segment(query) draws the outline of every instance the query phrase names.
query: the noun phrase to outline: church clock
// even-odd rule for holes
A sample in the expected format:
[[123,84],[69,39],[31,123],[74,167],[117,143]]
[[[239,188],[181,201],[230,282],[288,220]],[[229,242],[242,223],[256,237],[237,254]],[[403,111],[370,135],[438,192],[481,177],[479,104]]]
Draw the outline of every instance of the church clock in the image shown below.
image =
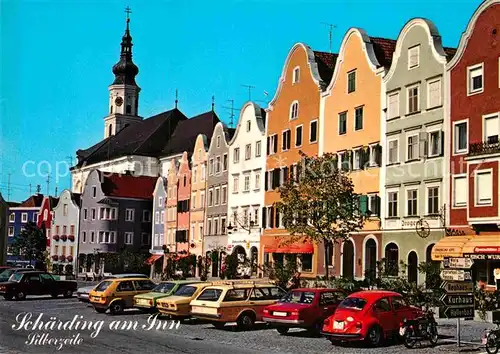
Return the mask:
[[123,98],[119,96],[117,98],[116,96],[115,103],[117,106],[121,106],[123,103]]

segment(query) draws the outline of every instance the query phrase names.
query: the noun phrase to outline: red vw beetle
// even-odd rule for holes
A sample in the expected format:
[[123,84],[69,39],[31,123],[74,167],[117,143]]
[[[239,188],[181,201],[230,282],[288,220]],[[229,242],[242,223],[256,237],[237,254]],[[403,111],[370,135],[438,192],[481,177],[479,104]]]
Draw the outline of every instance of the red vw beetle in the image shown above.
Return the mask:
[[363,340],[372,346],[379,346],[383,340],[392,334],[398,333],[400,323],[405,319],[412,319],[422,315],[422,310],[408,305],[404,298],[399,293],[388,291],[370,290],[372,291],[362,291],[351,294],[339,305],[335,313],[324,321],[322,334],[330,340],[333,345],[341,341]]
[[340,290],[321,288],[302,288],[292,290],[275,304],[267,306],[264,310],[263,315],[263,321],[270,324],[277,329],[280,334],[286,334],[290,328],[304,328],[313,334],[318,335],[320,334],[323,322],[328,316],[332,315],[339,304],[346,296],[344,292]]

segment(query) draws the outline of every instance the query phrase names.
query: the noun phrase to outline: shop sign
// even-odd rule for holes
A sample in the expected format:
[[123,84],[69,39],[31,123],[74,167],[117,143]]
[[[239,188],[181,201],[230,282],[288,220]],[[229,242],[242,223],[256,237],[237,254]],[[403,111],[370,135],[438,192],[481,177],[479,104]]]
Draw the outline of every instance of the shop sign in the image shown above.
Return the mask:
[[441,271],[440,276],[442,280],[459,281],[468,281],[472,280],[471,274],[470,271],[466,270],[458,269],[445,269]]
[[464,256],[473,260],[500,260],[500,254],[464,254]]
[[500,247],[492,246],[478,246],[474,248],[474,253],[481,253],[492,254],[490,253],[500,254]]
[[470,269],[472,266],[474,262],[471,258],[461,258],[445,257],[443,261],[443,264],[444,268],[463,269]]

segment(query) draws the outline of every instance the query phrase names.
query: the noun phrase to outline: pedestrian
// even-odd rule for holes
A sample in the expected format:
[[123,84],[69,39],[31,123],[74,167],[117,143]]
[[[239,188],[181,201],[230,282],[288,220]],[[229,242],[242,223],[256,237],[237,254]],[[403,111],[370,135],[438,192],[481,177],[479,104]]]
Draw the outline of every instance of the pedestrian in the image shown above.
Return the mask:
[[290,279],[287,284],[287,290],[292,290],[300,287],[300,276],[301,276],[300,272],[297,271]]

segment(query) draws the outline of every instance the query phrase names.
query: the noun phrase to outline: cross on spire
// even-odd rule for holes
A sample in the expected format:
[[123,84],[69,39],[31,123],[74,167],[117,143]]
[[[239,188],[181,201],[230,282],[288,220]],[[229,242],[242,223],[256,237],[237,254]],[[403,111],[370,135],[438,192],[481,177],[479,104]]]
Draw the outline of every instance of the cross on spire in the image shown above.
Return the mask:
[[128,23],[130,21],[129,14],[132,13],[132,12],[129,6],[128,5],[125,9],[125,13],[127,14],[126,17]]

